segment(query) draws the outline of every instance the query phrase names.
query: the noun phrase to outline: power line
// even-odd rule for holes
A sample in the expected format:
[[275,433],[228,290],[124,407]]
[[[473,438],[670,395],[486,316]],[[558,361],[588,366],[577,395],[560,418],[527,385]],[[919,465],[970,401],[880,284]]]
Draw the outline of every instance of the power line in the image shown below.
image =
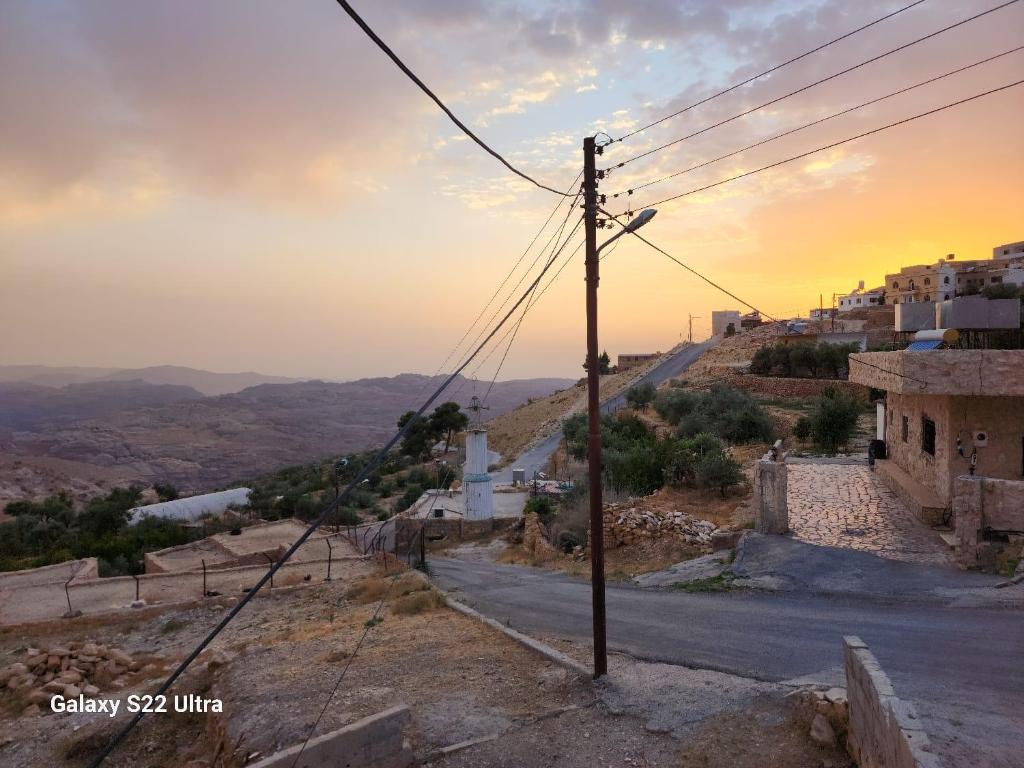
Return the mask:
[[[652,248],[668,258],[675,263],[693,274],[708,284],[740,303],[761,315],[776,323],[780,323],[781,321],[762,311],[691,267],[684,263],[644,237],[636,230],[631,230],[630,233]],[[606,213],[621,226],[625,229],[625,225],[618,221],[618,218]]]
[[[529,244],[513,265],[486,303],[438,368],[430,379],[436,378],[462,346],[466,339],[479,322],[481,318],[500,293],[511,277],[521,264],[543,232],[554,217],[564,201],[560,199],[540,228],[531,240]],[[570,185],[569,190],[576,186],[582,174],[582,169]],[[420,397],[425,390],[429,380],[416,396]]]
[[[483,398],[483,402],[486,403],[517,336],[520,328],[526,316],[535,303],[532,294],[530,300],[528,301],[512,331],[511,337],[499,363],[493,375],[490,383]],[[574,235],[582,223],[583,219],[582,216],[557,252],[553,250],[548,262],[549,265],[562,252]],[[564,231],[565,223],[563,221],[562,230]],[[533,291],[536,292],[536,286]]]
[[773,105],[798,94],[904,50],[1014,4],[1020,0],[1008,0],[1000,5],[986,10],[936,31],[861,62],[785,94],[679,138],[673,140],[629,158],[606,169],[605,173],[656,153],[690,139],[769,106]]
[[1014,48],[939,75],[848,108],[789,130],[777,134],[741,148],[690,167],[609,195],[610,198],[617,198],[623,195],[631,195],[637,191],[708,166],[750,150],[858,110],[933,83],[1011,54],[1024,50],[1024,45]]
[[[377,620],[385,602],[398,579],[405,572],[398,570],[390,581],[387,588],[381,597],[370,620],[365,623],[363,632],[346,662],[328,697],[302,743],[302,744],[290,767],[295,768],[310,740],[318,727],[341,685],[352,663],[355,659],[365,640],[371,628],[377,624]],[[436,488],[431,499],[427,505],[428,512],[442,489]],[[425,535],[425,531],[421,530],[421,536]]]
[[[549,262],[496,326],[466,360],[442,382],[406,423],[358,473],[354,479],[319,514],[296,540],[256,583],[227,613],[224,617],[177,667],[158,689],[155,695],[163,695],[209,645],[323,523],[328,517],[351,493],[360,483],[381,465],[389,452],[405,435],[440,395],[473,360],[498,332],[521,305],[526,301],[534,287],[540,282],[553,262]],[[114,749],[138,724],[145,716],[146,711],[140,711],[121,729],[90,764],[90,768],[98,768]]]
[[[586,241],[581,240],[569,256],[562,264],[549,281],[533,299],[531,299],[527,306],[527,311],[537,304],[543,297],[546,292],[559,277],[564,270],[578,253]],[[513,331],[510,327],[498,341],[497,344],[478,365],[474,372],[484,365],[494,352],[509,335]]]
[[[521,275],[511,290],[509,294],[481,328],[471,345],[475,344],[505,306],[508,301],[540,259],[543,254],[553,242],[557,243],[557,238],[574,211],[576,201],[581,195],[577,194],[572,201],[560,228],[551,236],[536,255],[531,263]],[[460,384],[453,395],[461,391],[463,384]],[[483,360],[474,370],[474,374],[482,366]]]
[[748,84],[791,64],[889,19],[925,2],[925,0],[918,0],[909,4],[849,32],[790,59],[687,106],[673,113],[632,131],[608,143],[620,142],[699,106]]
[[515,167],[500,154],[488,145],[463,123],[369,26],[357,13],[346,0],[336,0],[341,7],[364,32],[402,71],[410,79],[435,103],[464,134],[513,173],[541,189],[563,196],[569,195],[539,182]]
[[1008,89],[1023,84],[1024,80],[1019,80],[1012,83],[989,90],[927,111],[829,144],[773,163],[672,196],[650,203],[645,207],[652,207],[676,200],[734,181],[804,158],[822,151],[828,150],[909,122],[947,110]]

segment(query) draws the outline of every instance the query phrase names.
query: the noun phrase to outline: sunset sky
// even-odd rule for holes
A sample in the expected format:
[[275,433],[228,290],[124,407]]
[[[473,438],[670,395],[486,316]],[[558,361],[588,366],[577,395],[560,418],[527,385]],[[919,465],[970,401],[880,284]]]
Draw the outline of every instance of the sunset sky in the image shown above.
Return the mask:
[[[221,0],[217,2],[0,0],[0,362],[131,367],[162,364],[340,379],[436,370],[558,201],[513,176],[464,137],[355,26],[332,0]],[[352,0],[363,17],[471,127],[518,166],[553,187],[567,188],[581,166],[581,138],[600,129],[615,137],[906,4],[911,0],[630,0]],[[790,316],[897,268],[954,253],[960,258],[987,258],[996,244],[1024,239],[1024,85],[665,206],[644,232],[651,240],[769,313]],[[1021,44],[1024,2],[1016,4],[611,174],[600,190],[610,194]],[[708,334],[711,310],[741,307],[635,240],[622,243],[601,265],[601,345],[611,353],[666,350],[679,341],[692,312],[696,336]],[[932,0],[759,81],[614,146],[599,168],[688,133],[1000,3]],[[634,205],[682,192],[1024,77],[1024,52],[1020,52],[637,193]],[[500,378],[583,375],[583,258],[577,256],[524,322]],[[477,373],[489,380],[500,350]]]

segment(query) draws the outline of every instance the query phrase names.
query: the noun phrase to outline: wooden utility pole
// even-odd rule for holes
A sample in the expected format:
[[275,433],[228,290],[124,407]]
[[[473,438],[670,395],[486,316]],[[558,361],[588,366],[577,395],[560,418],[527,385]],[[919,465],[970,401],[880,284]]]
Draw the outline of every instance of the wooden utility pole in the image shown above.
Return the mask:
[[693,319],[700,319],[700,316],[693,316],[692,313],[689,317],[689,342],[693,343],[693,330],[692,323]]
[[597,218],[598,206],[595,137],[586,137],[583,143],[584,165],[584,216],[586,255],[587,383],[588,405],[588,480],[590,523],[590,544],[592,579],[593,642],[594,652],[594,679],[607,674],[605,591],[601,446],[598,347],[598,318],[597,295],[599,276],[599,265],[597,241]]

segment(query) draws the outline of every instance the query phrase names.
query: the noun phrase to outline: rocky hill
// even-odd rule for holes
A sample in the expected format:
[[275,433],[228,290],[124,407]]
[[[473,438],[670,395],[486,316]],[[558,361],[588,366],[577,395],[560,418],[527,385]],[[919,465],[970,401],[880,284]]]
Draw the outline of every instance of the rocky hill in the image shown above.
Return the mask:
[[[406,374],[391,378],[375,378],[343,383],[314,381],[286,384],[264,384],[231,394],[182,400],[157,407],[130,408],[104,416],[44,425],[30,430],[0,430],[0,450],[30,465],[42,458],[61,461],[64,468],[78,466],[102,468],[141,482],[168,481],[188,490],[207,490],[275,468],[380,445],[393,434],[398,416],[419,404],[442,379]],[[529,379],[496,383],[489,399],[489,416],[503,413],[532,398],[542,397],[573,382],[565,379]],[[475,388],[461,378],[437,402],[450,399],[467,406]]]
[[223,373],[170,365],[126,369],[87,367],[65,367],[30,365],[0,365],[0,382],[15,382],[53,387],[63,387],[70,384],[109,382],[139,381],[155,385],[173,385],[193,388],[203,395],[211,396],[237,392],[249,387],[269,383],[294,383],[301,379],[276,376],[270,376],[253,372]]

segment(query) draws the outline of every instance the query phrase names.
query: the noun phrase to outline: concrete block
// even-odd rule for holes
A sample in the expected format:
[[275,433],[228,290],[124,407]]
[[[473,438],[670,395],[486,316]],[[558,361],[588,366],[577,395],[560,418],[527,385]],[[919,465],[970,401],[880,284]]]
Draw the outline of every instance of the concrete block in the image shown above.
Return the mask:
[[249,768],[333,768],[337,766],[350,766],[354,768],[407,768],[413,764],[414,758],[413,752],[401,734],[410,721],[410,712],[407,706],[397,706],[310,740],[303,750],[301,744],[290,747],[255,763]]

